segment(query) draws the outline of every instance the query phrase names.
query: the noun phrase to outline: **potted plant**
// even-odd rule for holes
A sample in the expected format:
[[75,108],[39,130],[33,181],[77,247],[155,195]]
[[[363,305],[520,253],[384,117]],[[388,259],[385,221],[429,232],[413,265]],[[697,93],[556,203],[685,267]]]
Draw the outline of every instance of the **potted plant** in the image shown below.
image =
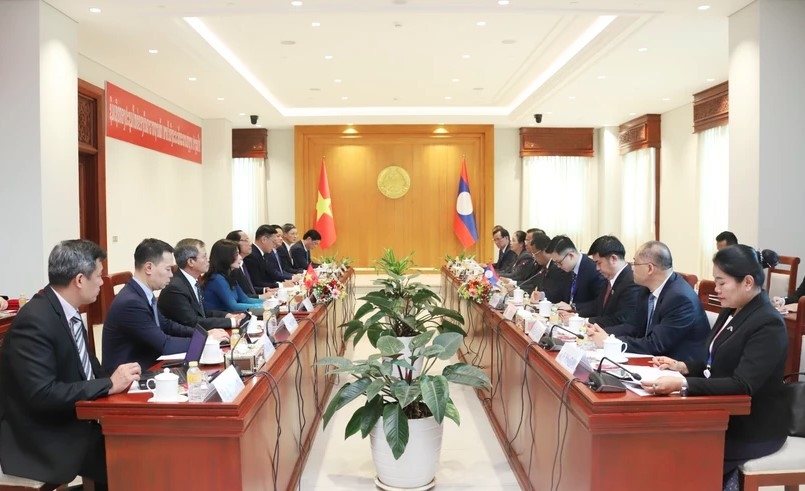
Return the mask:
[[[442,434],[442,421],[446,417],[460,424],[459,413],[450,396],[450,382],[487,390],[491,385],[488,376],[477,367],[462,362],[446,365],[439,374],[432,374],[436,360],[446,360],[455,355],[464,335],[454,332],[444,332],[437,335],[435,330],[425,330],[414,336],[409,345],[411,362],[405,359],[403,341],[388,333],[379,336],[374,344],[379,351],[366,359],[354,361],[341,357],[331,357],[320,360],[318,364],[335,366],[331,373],[345,373],[355,378],[340,388],[328,405],[323,416],[325,428],[335,413],[360,396],[366,397],[364,403],[355,410],[346,427],[345,438],[360,432],[363,438],[370,434],[373,456],[379,480],[384,485],[402,488],[416,488],[426,486],[433,481],[438,466]],[[414,375],[412,362],[424,361],[420,374]]]

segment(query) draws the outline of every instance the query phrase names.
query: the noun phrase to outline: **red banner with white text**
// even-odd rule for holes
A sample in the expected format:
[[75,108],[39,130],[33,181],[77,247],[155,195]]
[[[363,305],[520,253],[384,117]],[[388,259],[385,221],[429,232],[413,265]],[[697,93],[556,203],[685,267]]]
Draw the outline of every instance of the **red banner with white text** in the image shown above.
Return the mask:
[[202,156],[201,139],[201,127],[191,123],[107,81],[106,85],[107,107],[107,136],[200,164]]

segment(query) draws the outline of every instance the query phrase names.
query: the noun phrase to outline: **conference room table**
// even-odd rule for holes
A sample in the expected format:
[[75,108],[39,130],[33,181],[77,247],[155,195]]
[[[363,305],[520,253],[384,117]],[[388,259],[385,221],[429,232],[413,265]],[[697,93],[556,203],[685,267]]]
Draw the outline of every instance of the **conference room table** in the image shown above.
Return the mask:
[[2,341],[11,324],[11,323],[16,316],[16,313],[4,312],[2,317],[0,317],[0,345],[2,345]]
[[340,279],[346,285],[347,295],[326,305],[317,305],[311,313],[297,318],[298,326],[287,342],[278,345],[274,354],[260,369],[261,373],[246,380],[245,387],[232,402],[176,403],[148,403],[151,393],[125,393],[77,404],[78,419],[96,420],[101,424],[105,439],[109,488],[116,491],[152,489],[187,489],[195,491],[244,490],[291,490],[296,488],[335,378],[314,363],[320,358],[344,353],[345,348],[339,327],[354,311],[354,273],[349,269]]
[[656,491],[721,489],[724,436],[729,416],[749,414],[749,396],[681,397],[677,395],[642,397],[629,391],[621,393],[595,393],[556,362],[556,353],[539,348],[515,323],[505,319],[500,311],[458,297],[457,290],[462,282],[448,270],[442,268],[441,291],[445,306],[462,311],[467,335],[459,353],[466,362],[480,365],[492,381],[492,390],[478,392],[490,423],[523,490],[612,491],[647,489]]

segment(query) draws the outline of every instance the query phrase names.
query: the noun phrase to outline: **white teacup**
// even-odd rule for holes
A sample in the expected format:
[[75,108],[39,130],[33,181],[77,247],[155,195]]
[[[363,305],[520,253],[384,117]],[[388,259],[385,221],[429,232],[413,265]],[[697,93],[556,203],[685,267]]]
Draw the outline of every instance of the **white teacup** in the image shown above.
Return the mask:
[[620,355],[625,352],[627,348],[627,344],[616,338],[614,335],[610,334],[605,340],[603,344],[604,355],[612,357]]
[[539,315],[543,317],[549,317],[551,314],[552,303],[547,300],[543,300],[539,302]]
[[212,337],[208,337],[205,344],[200,360],[200,364],[217,364],[225,362],[220,346],[220,342]]
[[279,304],[279,299],[275,297],[273,297],[268,299],[264,302],[265,308],[269,309],[273,309],[277,307]]
[[588,319],[580,317],[576,315],[568,319],[568,323],[569,329],[575,332],[582,334]]
[[287,302],[289,297],[289,293],[287,289],[281,286],[278,290],[277,293],[277,299],[282,302]]
[[163,372],[157,375],[152,379],[147,380],[146,387],[154,394],[153,401],[158,402],[175,402],[179,400],[178,387],[178,375],[171,373],[169,369],[165,368]]

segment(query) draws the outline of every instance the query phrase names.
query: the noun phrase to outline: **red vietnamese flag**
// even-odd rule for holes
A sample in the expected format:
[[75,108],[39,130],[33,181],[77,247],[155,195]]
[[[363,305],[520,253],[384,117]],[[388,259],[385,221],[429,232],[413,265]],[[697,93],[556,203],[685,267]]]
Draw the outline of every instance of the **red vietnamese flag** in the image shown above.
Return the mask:
[[336,241],[336,233],[330,193],[324,157],[323,156],[321,168],[316,206],[316,218],[314,227],[321,235],[321,240],[319,245],[322,249],[326,249]]
[[305,286],[309,289],[319,281],[319,278],[311,263],[309,263],[304,279]]

